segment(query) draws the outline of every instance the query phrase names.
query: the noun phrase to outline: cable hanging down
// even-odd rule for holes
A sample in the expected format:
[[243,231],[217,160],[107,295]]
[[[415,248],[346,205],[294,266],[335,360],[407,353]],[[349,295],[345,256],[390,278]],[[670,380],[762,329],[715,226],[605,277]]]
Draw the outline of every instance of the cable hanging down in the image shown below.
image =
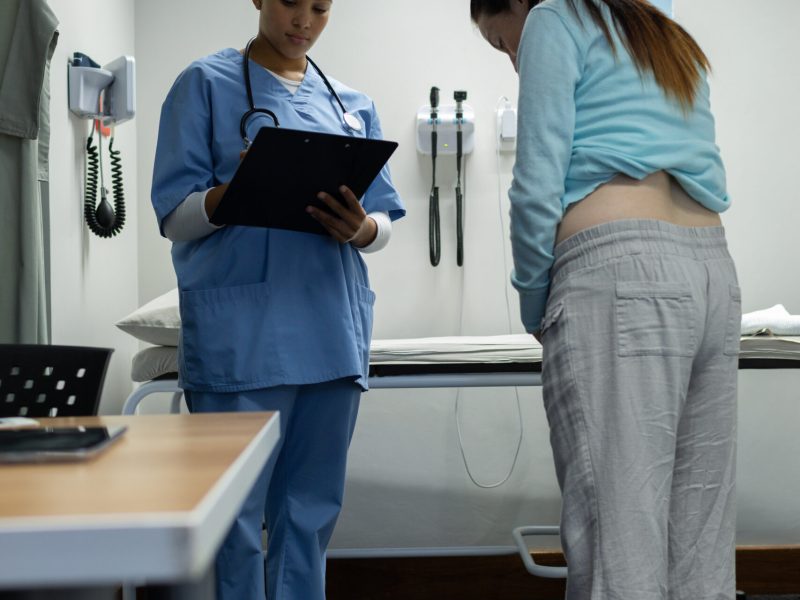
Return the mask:
[[[461,388],[457,388],[454,412],[459,449],[466,472],[471,482],[478,487],[484,489],[493,489],[504,485],[511,477],[517,465],[524,436],[524,422],[521,407],[521,401],[518,387],[514,387],[517,417],[519,425],[517,438],[513,457],[507,473],[500,479],[491,483],[479,482],[471,470],[465,450],[460,416],[461,410]],[[497,191],[499,224],[501,239],[505,237],[505,228],[503,216],[500,148],[498,143],[496,147]],[[508,282],[504,286],[507,325],[508,333],[512,333],[510,301],[508,293]],[[504,274],[509,272],[506,253],[505,243],[503,249]],[[461,331],[463,331],[463,300],[466,295],[462,295]],[[498,101],[498,108],[501,101],[508,100],[502,96]]]

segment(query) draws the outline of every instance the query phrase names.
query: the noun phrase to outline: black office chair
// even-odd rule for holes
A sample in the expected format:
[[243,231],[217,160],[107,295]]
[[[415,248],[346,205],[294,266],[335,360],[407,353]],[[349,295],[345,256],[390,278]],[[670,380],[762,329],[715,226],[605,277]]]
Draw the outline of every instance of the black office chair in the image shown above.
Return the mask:
[[24,417],[89,416],[97,414],[106,372],[113,349],[69,346],[0,344],[0,417],[20,416]]

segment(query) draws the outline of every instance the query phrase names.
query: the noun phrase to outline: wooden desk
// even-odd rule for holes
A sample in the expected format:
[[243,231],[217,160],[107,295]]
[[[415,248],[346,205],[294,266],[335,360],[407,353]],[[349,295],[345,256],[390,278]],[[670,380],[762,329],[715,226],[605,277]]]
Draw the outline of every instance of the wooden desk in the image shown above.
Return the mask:
[[94,460],[82,463],[0,465],[0,589],[112,585],[123,581],[173,584],[201,579],[206,574],[223,539],[279,438],[278,416],[273,413],[238,413],[234,414],[210,414],[41,419],[42,425],[128,425],[126,434]]

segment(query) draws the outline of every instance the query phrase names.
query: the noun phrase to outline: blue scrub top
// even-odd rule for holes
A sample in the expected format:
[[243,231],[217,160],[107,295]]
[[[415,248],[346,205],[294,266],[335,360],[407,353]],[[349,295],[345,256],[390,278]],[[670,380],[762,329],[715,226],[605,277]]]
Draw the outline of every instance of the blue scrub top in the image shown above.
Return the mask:
[[[180,384],[185,390],[231,392],[285,385],[311,384],[351,377],[366,390],[374,295],[369,286],[367,268],[358,250],[349,244],[341,244],[330,237],[273,229],[227,226],[201,239],[173,244],[172,256],[180,290],[181,336],[179,347]],[[243,77],[243,57],[236,49],[227,49],[192,63],[177,79],[162,106],[151,198],[163,235],[163,221],[191,192],[202,191],[229,181],[236,170],[243,145],[239,128],[240,118],[249,109]],[[344,127],[340,108],[313,67],[308,68],[302,84],[294,96],[264,68],[251,60],[250,67],[255,105],[275,111],[282,127],[382,139],[382,133],[374,104],[369,97],[328,78],[348,110],[364,124],[360,133]],[[406,211],[391,181],[387,165],[366,192],[361,204],[367,212],[386,211],[393,220],[402,217]],[[254,115],[248,122],[248,137],[253,140],[260,126],[274,126],[269,116]],[[263,176],[270,177],[268,165]]]

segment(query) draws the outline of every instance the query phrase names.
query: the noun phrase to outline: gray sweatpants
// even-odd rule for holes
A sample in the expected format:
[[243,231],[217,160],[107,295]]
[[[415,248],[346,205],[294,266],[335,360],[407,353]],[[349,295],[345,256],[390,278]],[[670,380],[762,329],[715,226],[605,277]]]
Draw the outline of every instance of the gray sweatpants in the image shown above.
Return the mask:
[[543,392],[558,480],[562,491],[561,538],[568,565],[567,600],[732,600],[735,595],[735,475],[737,374],[741,305],[737,278],[721,227],[687,228],[649,219],[607,223],[577,234],[557,246],[549,300],[543,324]]

